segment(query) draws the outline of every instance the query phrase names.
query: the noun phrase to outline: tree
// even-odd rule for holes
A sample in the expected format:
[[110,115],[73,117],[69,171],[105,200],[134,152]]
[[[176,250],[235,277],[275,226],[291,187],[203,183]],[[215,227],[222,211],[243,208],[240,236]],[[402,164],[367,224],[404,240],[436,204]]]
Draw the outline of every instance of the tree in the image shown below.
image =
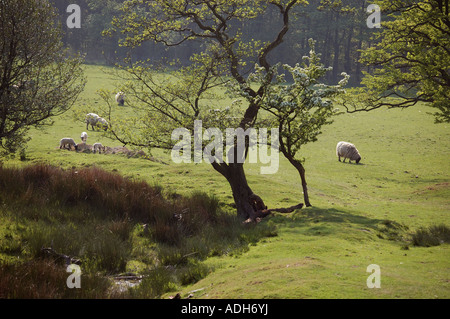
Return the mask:
[[26,140],[26,132],[32,125],[36,127],[50,123],[50,118],[68,110],[84,87],[80,58],[68,58],[62,48],[60,31],[55,25],[55,12],[48,2],[43,0],[1,0],[0,6],[0,145],[4,153],[11,153],[23,147]]
[[319,1],[309,1],[309,5],[296,8],[292,21],[292,25],[291,32],[295,34],[288,38],[285,44],[290,50],[286,50],[292,58],[288,60],[281,60],[285,63],[293,65],[299,61],[309,50],[308,39],[313,38],[316,42],[316,50],[321,53],[321,59],[324,64],[333,66],[332,72],[328,72],[326,76],[326,82],[331,83],[339,81],[339,74],[344,71],[351,76],[349,80],[352,85],[360,85],[361,73],[361,68],[363,65],[359,62],[360,50],[368,45],[370,41],[370,36],[375,30],[367,28],[366,21],[368,14],[366,11],[367,5],[367,1],[354,0],[321,0]]
[[438,0],[424,0],[420,1],[404,0],[389,1],[376,1],[384,14],[388,14],[389,18],[382,19],[382,29],[377,35],[378,41],[376,45],[365,50],[362,55],[362,62],[375,68],[372,75],[366,73],[362,81],[364,87],[360,89],[356,101],[350,98],[354,103],[344,103],[350,112],[371,110],[386,106],[392,108],[398,107],[403,108],[409,107],[424,101],[437,110],[434,114],[436,122],[450,122],[450,29],[449,6],[448,1]]
[[[293,66],[283,65],[283,67],[293,79],[292,84],[286,81],[284,74],[278,75],[278,65],[274,66],[270,74],[274,74],[276,80],[266,87],[266,91],[262,101],[262,109],[273,115],[273,124],[279,128],[279,144],[281,152],[298,171],[301,179],[304,201],[306,206],[311,206],[309,199],[303,159],[295,158],[303,145],[316,141],[323,125],[332,124],[332,117],[339,111],[333,107],[333,99],[344,92],[344,87],[348,82],[349,76],[345,73],[340,74],[344,77],[337,85],[333,86],[318,82],[325,78],[326,73],[333,68],[327,68],[320,62],[320,58],[315,49],[315,41],[309,38],[310,51],[309,55],[303,57],[303,63]],[[249,76],[250,80],[260,84],[266,82],[267,75],[262,67],[256,66],[256,71]],[[237,90],[245,97],[245,92]]]
[[[112,122],[113,132],[124,142],[150,146],[172,148],[174,145],[170,138],[170,133],[177,128],[185,128],[195,134],[195,120],[202,119],[205,128],[216,124],[219,129],[225,125],[246,130],[256,126],[262,103],[261,98],[272,79],[269,55],[282,43],[289,28],[290,14],[293,7],[304,1],[297,0],[282,1],[240,0],[223,0],[181,1],[169,0],[167,1],[130,1],[123,4],[123,15],[114,20],[115,31],[122,31],[125,35],[121,45],[135,47],[146,41],[161,43],[168,47],[176,47],[188,41],[196,41],[198,52],[191,55],[191,65],[182,68],[163,79],[154,72],[148,63],[136,62],[123,67],[131,77],[126,89],[145,109],[137,109],[139,115],[133,123],[134,129],[133,134],[120,130],[120,126]],[[211,166],[227,180],[231,188],[239,217],[245,219],[254,216],[256,211],[266,208],[262,199],[254,193],[248,184],[237,145],[235,144],[227,154],[228,162],[213,160]],[[214,105],[218,101],[213,97],[218,93],[213,89],[228,81],[236,82],[247,95],[247,104],[243,107],[232,106],[228,109],[215,111]],[[277,20],[271,22],[274,30],[272,39],[267,41],[254,40],[244,34],[248,26],[260,16],[275,11]],[[252,87],[245,77],[249,63],[261,65],[268,75],[265,82],[256,87]],[[216,113],[228,113],[233,116],[225,116],[226,120],[219,123]]]

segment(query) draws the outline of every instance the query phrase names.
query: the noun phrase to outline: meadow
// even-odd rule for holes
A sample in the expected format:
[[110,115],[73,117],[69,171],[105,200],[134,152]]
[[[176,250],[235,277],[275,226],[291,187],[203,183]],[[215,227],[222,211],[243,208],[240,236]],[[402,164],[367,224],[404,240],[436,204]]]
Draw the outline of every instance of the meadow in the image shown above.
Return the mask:
[[[191,294],[199,298],[450,298],[449,278],[450,258],[448,231],[450,224],[450,128],[448,124],[434,124],[430,109],[424,104],[407,109],[381,110],[336,116],[333,124],[325,127],[317,142],[304,146],[302,151],[312,206],[287,214],[273,214],[256,225],[245,227],[234,218],[233,199],[227,182],[207,164],[174,164],[167,152],[153,149],[148,159],[121,155],[77,153],[58,149],[61,137],[72,137],[77,141],[86,127],[79,115],[86,110],[100,114],[105,104],[95,92],[100,89],[114,90],[118,82],[100,66],[86,66],[87,85],[81,98],[71,110],[55,119],[55,125],[30,131],[31,140],[22,158],[1,159],[3,169],[19,169],[33,165],[51,165],[69,172],[84,172],[94,180],[110,175],[124,177],[136,183],[145,182],[157,193],[172,201],[159,205],[163,222],[173,214],[177,199],[181,198],[194,207],[190,210],[205,212],[199,217],[208,220],[203,229],[198,229],[188,222],[183,229],[187,237],[170,242],[170,237],[142,237],[146,215],[114,210],[119,204],[113,202],[107,210],[81,198],[70,198],[61,203],[39,202],[38,185],[9,203],[10,197],[1,197],[0,224],[0,258],[2,262],[0,291],[16,280],[7,276],[10,272],[26,273],[27,262],[38,263],[35,277],[52,274],[54,281],[63,285],[62,292],[45,291],[34,295],[28,292],[2,293],[7,297],[41,297],[53,293],[62,298],[148,297],[153,298],[166,298],[178,292],[184,297]],[[262,197],[269,208],[288,207],[303,201],[300,179],[296,170],[281,155],[278,173],[270,175],[260,175],[259,164],[245,164],[248,181],[254,192]],[[57,250],[85,256],[86,261],[80,292],[64,290],[67,273],[54,265],[39,261],[39,247],[52,244]],[[125,292],[110,292],[107,277],[120,271],[148,274],[139,287]],[[335,152],[336,143],[343,140],[355,143],[363,159],[358,165],[338,162]],[[372,264],[379,265],[381,272],[381,288],[368,289],[366,280],[370,274],[366,268]],[[88,144],[99,142],[111,147],[122,145],[101,132],[89,130]],[[93,196],[89,187],[78,179],[76,191]],[[76,245],[95,233],[99,244]],[[103,254],[114,257],[104,264],[102,258],[89,258]],[[434,237],[429,227],[443,230]],[[128,112],[127,107],[117,107],[116,112]],[[104,272],[102,277],[95,275],[100,268]],[[423,239],[428,236],[434,238],[430,242]],[[13,178],[4,188],[15,183]],[[177,230],[167,229],[170,235]]]

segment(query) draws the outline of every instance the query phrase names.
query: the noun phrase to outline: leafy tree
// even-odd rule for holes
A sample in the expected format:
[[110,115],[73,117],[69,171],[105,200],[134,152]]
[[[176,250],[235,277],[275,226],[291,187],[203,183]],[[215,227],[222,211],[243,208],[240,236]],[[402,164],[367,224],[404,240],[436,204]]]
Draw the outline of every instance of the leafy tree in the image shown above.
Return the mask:
[[309,50],[308,39],[313,38],[316,42],[316,50],[321,53],[321,60],[325,65],[329,65],[333,67],[332,71],[326,74],[326,82],[331,83],[336,83],[339,79],[339,74],[343,71],[352,76],[349,80],[352,85],[359,85],[361,77],[361,68],[366,67],[359,62],[360,50],[370,44],[370,35],[376,31],[372,29],[367,28],[366,21],[368,14],[366,11],[367,5],[367,1],[354,0],[322,0],[318,1],[309,1],[308,6],[301,6],[297,7],[293,16],[291,32],[294,34],[286,40],[284,46],[288,48],[283,52],[288,52],[291,59],[279,60],[292,65],[301,61],[302,56],[307,54]]
[[450,122],[450,29],[449,6],[448,1],[436,0],[424,0],[420,1],[404,0],[375,1],[380,7],[384,16],[388,15],[389,19],[383,17],[381,30],[377,35],[378,43],[374,46],[369,48],[363,52],[362,61],[368,65],[376,67],[373,74],[365,74],[362,83],[365,87],[359,90],[359,94],[356,99],[348,98],[355,103],[344,102],[350,112],[359,111],[367,111],[385,106],[403,108],[412,106],[419,102],[425,102],[437,110],[434,114],[436,122]]
[[[290,17],[290,30],[280,46],[272,52],[270,59],[272,63],[280,62],[294,65],[309,51],[308,39],[313,37],[317,42],[317,51],[322,53],[322,60],[324,64],[333,66],[332,72],[327,72],[327,79],[330,84],[336,82],[342,70],[351,75],[352,84],[360,85],[361,65],[358,61],[360,55],[359,50],[370,43],[369,35],[375,31],[366,27],[366,19],[368,15],[366,11],[367,1],[353,0],[322,0],[310,2],[306,5],[292,7]],[[126,0],[77,0],[76,3],[81,7],[82,29],[74,29],[64,28],[63,42],[75,52],[84,53],[86,61],[97,63],[110,63],[116,60],[123,59],[126,55],[126,50],[117,46],[118,37],[101,38],[101,33],[105,28],[109,28],[112,17],[120,14],[120,8]],[[200,52],[196,41],[186,41],[169,51],[164,45],[151,42],[143,43],[133,51],[133,56],[138,59],[177,59],[185,65],[189,65],[189,59],[192,54]],[[241,38],[244,42],[255,38],[264,41],[271,41],[276,35],[273,22],[279,19],[279,10],[269,10],[257,16],[249,24],[245,20],[230,22],[234,26],[239,24],[243,32]],[[50,0],[59,11],[60,19],[65,25],[67,17],[66,7],[74,0]]]
[[0,6],[0,145],[4,153],[10,153],[24,147],[26,140],[26,131],[33,126],[37,127],[50,123],[50,117],[64,113],[68,110],[84,87],[84,81],[82,77],[81,58],[68,58],[62,48],[60,29],[55,26],[55,13],[53,8],[47,1],[41,0],[32,1],[22,0],[1,0]]
[[[304,63],[293,66],[283,65],[283,67],[293,79],[292,84],[286,81],[284,74],[278,75],[278,64],[272,68],[276,79],[267,88],[262,100],[262,108],[273,116],[272,124],[279,128],[279,144],[281,152],[298,171],[301,179],[305,205],[311,206],[309,199],[303,159],[295,158],[303,145],[316,141],[323,125],[332,124],[332,117],[339,111],[333,107],[333,99],[344,92],[343,88],[348,82],[349,76],[345,73],[340,74],[344,77],[337,85],[329,85],[318,82],[325,78],[326,73],[333,69],[330,67],[326,68],[320,61],[320,57],[315,50],[315,41],[309,39],[310,51],[309,55],[303,57]],[[256,83],[265,83],[267,75],[262,67],[256,66],[256,71],[248,77]],[[244,92],[239,92],[245,96]]]
[[[204,127],[210,127],[214,124],[221,129],[225,126],[239,128],[244,131],[257,125],[258,115],[262,105],[262,97],[273,78],[269,56],[283,41],[289,29],[290,14],[293,7],[304,2],[299,0],[280,0],[266,1],[256,0],[148,1],[135,1],[124,2],[123,14],[114,20],[115,31],[123,32],[125,36],[121,44],[130,47],[136,47],[148,40],[163,44],[168,47],[176,47],[193,40],[198,51],[191,56],[191,65],[182,68],[161,79],[148,63],[127,61],[129,66],[123,66],[130,76],[128,83],[123,89],[146,109],[136,108],[138,117],[126,121],[135,127],[133,133],[122,130],[112,121],[113,133],[124,142],[171,149],[174,145],[169,134],[176,128],[187,128],[191,134],[195,132],[195,120],[202,119]],[[264,201],[254,193],[247,182],[241,157],[236,142],[227,154],[228,162],[215,160],[210,165],[229,182],[239,216],[245,219],[254,216],[255,212],[265,208]],[[246,106],[231,105],[229,109],[221,110],[213,105],[217,103],[216,95],[218,91],[213,89],[228,81],[237,83],[247,95]],[[269,41],[262,41],[245,35],[247,28],[261,16],[275,11],[275,19],[270,22],[275,35]],[[249,66],[257,62],[267,74],[266,81],[255,87],[248,82],[245,76]],[[217,113],[227,114],[219,124]]]

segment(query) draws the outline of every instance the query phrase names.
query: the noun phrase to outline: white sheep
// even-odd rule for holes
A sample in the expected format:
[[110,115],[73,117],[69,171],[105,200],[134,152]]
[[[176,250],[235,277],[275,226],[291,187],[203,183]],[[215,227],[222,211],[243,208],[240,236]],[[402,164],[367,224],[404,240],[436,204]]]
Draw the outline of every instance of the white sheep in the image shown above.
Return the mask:
[[86,132],[82,132],[81,134],[81,138],[82,142],[86,143],[87,139],[88,136]]
[[99,118],[100,118],[97,114],[93,113],[88,113],[86,116],[85,120],[86,124],[87,131],[90,124],[93,130],[94,130],[95,125],[96,125]]
[[104,152],[105,148],[101,143],[95,143],[93,146],[93,151],[94,153],[98,152],[99,154],[103,152]]
[[359,153],[354,144],[347,142],[342,141],[337,144],[336,149],[336,155],[338,156],[339,162],[342,156],[344,158],[343,162],[345,162],[345,159],[348,158],[350,164],[353,159],[358,164],[361,159],[361,157]]
[[71,138],[62,138],[60,141],[60,149],[65,148],[67,147],[65,146],[69,146],[69,149],[72,149],[73,146],[76,151],[78,147],[74,140]]
[[123,106],[125,101],[125,94],[122,92],[118,92],[115,97],[115,99],[119,106]]

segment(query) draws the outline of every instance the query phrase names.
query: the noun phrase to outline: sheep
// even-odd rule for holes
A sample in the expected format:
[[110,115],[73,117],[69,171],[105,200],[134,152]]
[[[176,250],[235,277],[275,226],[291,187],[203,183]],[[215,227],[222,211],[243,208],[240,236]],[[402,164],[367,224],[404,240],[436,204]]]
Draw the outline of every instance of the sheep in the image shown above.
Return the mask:
[[86,124],[86,129],[88,130],[89,125],[91,125],[93,131],[95,126],[96,125],[99,118],[100,118],[97,114],[93,113],[88,113],[86,116],[85,120]]
[[67,147],[65,146],[69,146],[69,149],[73,148],[71,147],[73,146],[76,151],[78,148],[78,146],[72,138],[62,138],[60,141],[60,149],[65,148]]
[[88,136],[86,132],[82,132],[81,134],[81,138],[82,142],[86,143],[87,139]]
[[88,113],[86,116],[85,120],[86,122],[86,129],[88,130],[89,125],[91,125],[93,131],[94,130],[96,126],[102,128],[106,131],[109,125],[107,121],[103,118],[94,113]]
[[347,142],[342,141],[337,144],[336,149],[336,155],[338,156],[339,162],[342,156],[344,158],[343,162],[345,162],[345,159],[348,158],[350,164],[353,159],[358,164],[361,159],[361,157],[359,153],[354,144]]
[[118,92],[115,97],[115,99],[119,106],[123,106],[125,101],[125,94],[122,92]]
[[99,154],[105,151],[105,147],[100,143],[95,143],[93,146],[93,151],[94,153],[98,152]]

